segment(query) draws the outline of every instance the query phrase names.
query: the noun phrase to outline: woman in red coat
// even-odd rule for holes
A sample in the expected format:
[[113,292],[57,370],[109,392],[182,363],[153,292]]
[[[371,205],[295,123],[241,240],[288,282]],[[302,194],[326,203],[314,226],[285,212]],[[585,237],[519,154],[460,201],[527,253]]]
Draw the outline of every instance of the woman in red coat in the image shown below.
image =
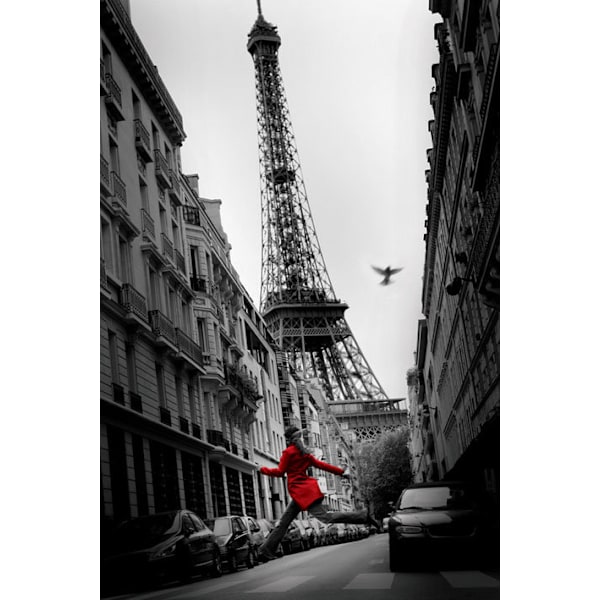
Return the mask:
[[306,510],[319,520],[326,523],[337,523],[378,524],[368,515],[367,510],[347,512],[339,512],[327,511],[322,503],[324,498],[316,479],[307,475],[306,470],[312,466],[343,477],[349,477],[344,469],[319,460],[307,451],[302,442],[301,432],[298,427],[293,426],[287,428],[284,433],[288,446],[283,452],[277,468],[260,467],[260,472],[268,476],[281,477],[287,474],[287,485],[289,493],[292,499],[275,527],[259,549],[259,556],[264,560],[269,560],[275,558],[274,552],[284,536],[291,522],[296,518],[300,511]]

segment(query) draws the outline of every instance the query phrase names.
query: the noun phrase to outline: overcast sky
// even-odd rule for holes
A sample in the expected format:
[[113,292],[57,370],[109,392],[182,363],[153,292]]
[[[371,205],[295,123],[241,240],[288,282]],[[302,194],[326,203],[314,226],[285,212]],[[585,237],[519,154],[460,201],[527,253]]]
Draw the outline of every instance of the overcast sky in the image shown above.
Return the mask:
[[[282,40],[279,62],[308,198],[325,263],[337,297],[350,306],[345,315],[355,338],[377,379],[391,398],[407,397],[406,371],[414,365],[417,325],[421,315],[421,294],[425,244],[423,240],[426,198],[426,151],[432,144],[426,123],[433,118],[428,96],[432,88],[431,65],[439,60],[432,28],[440,18],[429,13],[427,0],[262,0],[263,17],[277,27]],[[182,114],[187,138],[182,147],[183,172],[199,174],[200,196],[222,199],[222,222],[232,247],[232,262],[257,306],[260,298],[261,246],[260,197],[254,71],[251,55],[246,50],[247,36],[257,18],[257,0],[130,0],[132,22]],[[383,286],[370,265],[404,267],[391,286]]]

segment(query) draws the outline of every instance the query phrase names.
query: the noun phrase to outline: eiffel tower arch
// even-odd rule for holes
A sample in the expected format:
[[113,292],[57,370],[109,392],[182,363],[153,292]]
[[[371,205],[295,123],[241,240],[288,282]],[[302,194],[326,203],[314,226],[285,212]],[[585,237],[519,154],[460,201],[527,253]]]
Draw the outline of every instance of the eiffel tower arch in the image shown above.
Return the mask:
[[[327,271],[311,214],[282,79],[278,56],[281,40],[276,27],[263,18],[261,3],[257,0],[258,16],[248,36],[247,48],[253,59],[255,75],[261,202],[262,254],[260,308],[268,327],[293,369],[308,378],[317,378],[324,389],[328,404],[351,401],[359,417],[368,402],[389,400],[358,345],[344,314],[348,306],[337,298]],[[383,402],[379,408],[393,412],[388,402]]]

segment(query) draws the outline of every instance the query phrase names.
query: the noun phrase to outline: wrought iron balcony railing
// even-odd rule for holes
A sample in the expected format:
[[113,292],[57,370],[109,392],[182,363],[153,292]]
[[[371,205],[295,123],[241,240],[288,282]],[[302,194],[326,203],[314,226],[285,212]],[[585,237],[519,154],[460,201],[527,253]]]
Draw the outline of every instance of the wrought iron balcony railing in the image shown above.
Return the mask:
[[159,310],[151,310],[148,314],[151,327],[154,334],[158,337],[164,338],[172,344],[172,345],[177,346],[177,340],[176,329],[172,322]]
[[198,344],[180,329],[176,328],[177,347],[195,363],[201,367],[204,363],[202,350]]
[[170,170],[168,162],[159,149],[155,149],[154,152],[155,172],[156,178],[158,182],[162,189],[170,188],[171,184]]
[[151,139],[148,131],[139,119],[134,119],[135,143],[136,149],[144,162],[147,163],[152,162]]
[[154,221],[146,209],[141,209],[142,221],[142,229],[144,234],[148,234],[154,241],[155,237],[155,226]]
[[116,82],[111,73],[107,72],[105,74],[105,81],[108,93],[105,97],[105,102],[107,109],[115,120],[118,121],[124,120],[124,115],[122,107],[121,90],[119,86]]
[[113,192],[113,197],[117,199],[124,208],[128,207],[127,206],[127,196],[125,183],[123,181],[115,171],[111,171],[111,175]]
[[196,207],[190,206],[183,206],[183,214],[185,222],[190,225],[201,226],[200,209]]
[[110,169],[109,162],[100,154],[100,188],[101,192],[106,196],[112,196],[112,187],[110,173]]
[[120,297],[120,304],[124,307],[127,312],[131,312],[144,321],[147,321],[147,309],[145,297],[130,284],[127,283],[122,285]]
[[162,241],[163,255],[167,257],[172,262],[174,262],[174,250],[172,242],[169,239],[163,232],[161,236]]
[[197,277],[190,277],[190,284],[193,290],[199,292],[207,293],[208,287],[207,281],[205,278]]

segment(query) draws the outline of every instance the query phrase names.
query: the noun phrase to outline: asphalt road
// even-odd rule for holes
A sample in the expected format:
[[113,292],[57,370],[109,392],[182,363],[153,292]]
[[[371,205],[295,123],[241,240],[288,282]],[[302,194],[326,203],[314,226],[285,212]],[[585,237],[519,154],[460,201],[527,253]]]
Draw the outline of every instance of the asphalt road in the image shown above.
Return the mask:
[[200,578],[187,585],[167,585],[161,589],[142,593],[113,596],[114,600],[134,599],[139,600],[253,600],[348,600],[496,600],[500,598],[499,573],[475,571],[426,571],[393,573],[389,571],[387,534],[378,534],[362,540],[298,552],[255,567],[234,573],[226,573],[220,579]]

